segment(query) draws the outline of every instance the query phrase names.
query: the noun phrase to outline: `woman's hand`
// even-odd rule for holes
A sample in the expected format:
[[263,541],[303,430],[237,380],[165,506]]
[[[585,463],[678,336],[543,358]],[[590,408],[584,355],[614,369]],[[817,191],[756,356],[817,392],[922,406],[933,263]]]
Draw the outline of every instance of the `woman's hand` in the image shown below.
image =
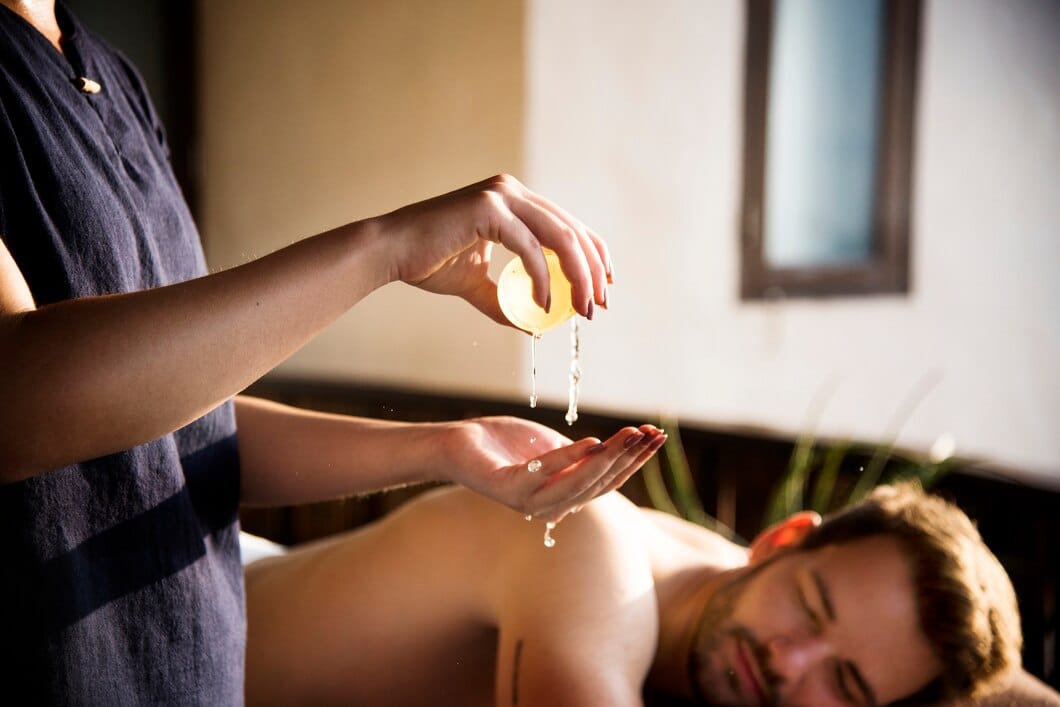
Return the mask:
[[498,323],[509,324],[497,304],[496,285],[488,273],[493,243],[501,244],[521,258],[534,284],[534,300],[543,308],[548,308],[549,274],[542,247],[554,250],[571,285],[573,309],[591,319],[595,304],[607,307],[607,284],[613,281],[610,257],[602,239],[575,218],[545,198],[529,190],[512,176],[500,175],[441,196],[411,205],[375,219],[390,256],[392,276],[431,292],[460,296]]
[[[587,438],[574,442],[544,425],[512,417],[486,417],[456,423],[446,438],[443,452],[449,466],[447,475],[450,480],[523,513],[547,521],[558,522],[567,514],[602,494],[619,487],[665,443],[666,435],[653,425],[623,428],[603,443],[595,438]],[[541,462],[531,466],[532,459]]]

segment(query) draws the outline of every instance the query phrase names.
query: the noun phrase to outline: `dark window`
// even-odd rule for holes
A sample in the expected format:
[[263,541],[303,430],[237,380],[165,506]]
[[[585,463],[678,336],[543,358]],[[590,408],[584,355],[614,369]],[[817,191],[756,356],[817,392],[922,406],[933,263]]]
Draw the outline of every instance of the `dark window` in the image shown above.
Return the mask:
[[909,233],[914,109],[920,17],[920,0],[748,0],[745,106],[746,121],[742,224],[742,296],[747,299],[781,296],[819,296],[907,292],[909,287]]

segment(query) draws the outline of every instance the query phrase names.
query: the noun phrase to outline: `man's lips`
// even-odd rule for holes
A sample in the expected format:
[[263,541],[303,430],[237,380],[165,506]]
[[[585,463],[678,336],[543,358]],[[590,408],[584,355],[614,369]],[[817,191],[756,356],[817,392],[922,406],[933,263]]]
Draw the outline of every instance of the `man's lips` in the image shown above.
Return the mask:
[[764,688],[755,673],[753,660],[749,653],[749,648],[744,640],[736,639],[736,664],[743,684],[747,686],[745,691],[754,697],[757,703],[761,705],[767,704]]

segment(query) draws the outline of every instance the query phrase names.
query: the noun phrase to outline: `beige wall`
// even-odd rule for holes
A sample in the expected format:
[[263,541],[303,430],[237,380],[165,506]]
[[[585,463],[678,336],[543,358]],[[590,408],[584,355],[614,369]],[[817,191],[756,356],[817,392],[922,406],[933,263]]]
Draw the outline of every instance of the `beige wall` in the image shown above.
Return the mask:
[[[212,266],[227,266],[266,252],[300,236],[498,171],[509,170],[584,218],[610,241],[618,274],[611,309],[583,328],[584,407],[653,418],[662,411],[696,423],[765,427],[792,434],[805,430],[814,399],[825,401],[815,429],[824,436],[886,439],[902,419],[900,443],[925,450],[941,435],[953,435],[959,452],[1028,470],[1032,480],[1060,487],[1060,175],[1060,4],[1050,0],[926,0],[914,190],[912,295],[792,302],[769,306],[739,302],[737,232],[741,160],[744,3],[740,0],[552,0],[457,2],[201,2],[205,30],[204,121],[205,231]],[[283,367],[291,373],[514,398],[526,395],[526,341],[475,316],[467,307],[394,285],[371,297]],[[564,331],[545,336],[541,351],[539,388],[546,403],[564,404],[568,343]],[[910,415],[902,412],[908,398],[922,398]]]
[[[211,268],[225,268],[265,254],[294,240],[358,218],[374,215],[497,173],[522,171],[524,51],[522,2],[401,0],[383,2],[227,0],[200,3],[202,87],[201,167],[204,185],[201,225]],[[284,373],[443,390],[474,388],[484,394],[508,393],[517,386],[514,362],[522,356],[520,335],[492,325],[459,299],[435,297],[393,284],[372,295],[281,367]]]

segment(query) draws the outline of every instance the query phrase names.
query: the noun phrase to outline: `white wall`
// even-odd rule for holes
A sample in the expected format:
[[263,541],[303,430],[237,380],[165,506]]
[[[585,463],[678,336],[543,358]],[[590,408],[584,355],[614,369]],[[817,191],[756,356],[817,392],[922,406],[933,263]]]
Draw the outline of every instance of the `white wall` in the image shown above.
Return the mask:
[[[1060,485],[1060,99],[1060,4],[1046,0],[997,3],[990,0],[929,0],[925,5],[914,193],[911,296],[743,304],[738,297],[738,218],[741,165],[744,4],[735,0],[639,2],[536,0],[529,7],[527,181],[588,219],[612,244],[617,273],[612,312],[587,327],[584,399],[592,407],[650,415],[662,410],[701,423],[765,427],[793,434],[812,426],[823,436],[886,439],[901,426],[900,444],[926,450],[943,433],[955,437],[958,452],[1023,469],[1048,485]],[[563,370],[565,342],[554,336],[538,370]],[[550,399],[562,399],[563,385],[560,381],[546,383]],[[823,405],[818,421],[810,410]]]
[[[299,3],[233,0],[200,4],[204,28],[203,59],[204,234],[212,267],[229,266],[341,221],[366,216],[501,170],[512,172],[582,217],[610,241],[617,270],[611,309],[583,328],[583,408],[653,419],[662,412],[702,425],[763,427],[791,435],[806,429],[815,400],[825,401],[815,429],[824,436],[884,440],[902,420],[901,445],[925,450],[942,434],[954,435],[959,452],[1029,472],[1032,480],[1060,488],[1060,162],[1060,4],[1052,0],[926,0],[915,171],[911,296],[747,304],[738,299],[738,220],[741,159],[744,4],[741,0],[529,0],[527,4],[486,0]],[[368,299],[280,369],[289,374],[520,399],[527,393],[528,341],[485,321],[462,304],[392,285]],[[565,405],[568,336],[554,331],[541,347],[539,388],[548,404]],[[912,414],[902,413],[910,398],[920,398]]]

